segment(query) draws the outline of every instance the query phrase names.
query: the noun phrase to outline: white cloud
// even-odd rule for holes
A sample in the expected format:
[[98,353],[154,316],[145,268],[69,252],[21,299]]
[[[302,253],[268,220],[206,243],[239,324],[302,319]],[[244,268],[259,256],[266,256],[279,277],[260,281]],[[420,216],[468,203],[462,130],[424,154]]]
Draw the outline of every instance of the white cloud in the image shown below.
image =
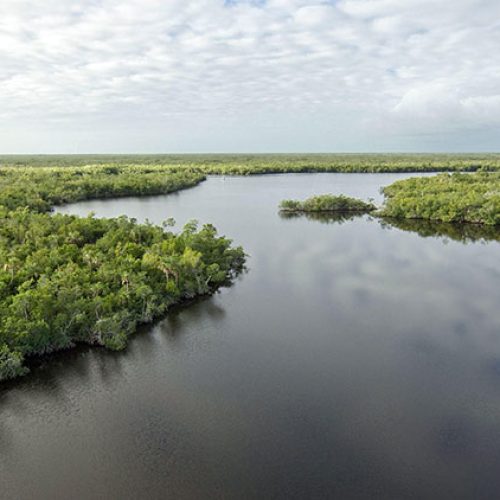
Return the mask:
[[[266,1],[180,0],[1,0],[0,7],[0,151],[40,148],[41,136],[51,149],[80,148],[80,144],[95,150],[247,149],[306,150],[364,149],[366,143],[379,149],[426,148],[417,142],[421,133],[453,133],[439,147],[453,150],[471,127],[489,129],[499,127],[500,51],[500,3],[495,0],[310,0],[270,0]],[[377,132],[383,122],[385,130],[398,130],[414,136],[406,145]],[[155,139],[144,141],[144,124]],[[269,126],[273,128],[274,145],[269,143]],[[196,143],[190,143],[193,128],[197,128]],[[198,130],[201,122],[212,130]],[[487,148],[499,149],[492,140]],[[310,139],[314,131],[319,140]]]
[[481,96],[470,96],[464,95],[460,88],[449,82],[434,82],[414,87],[405,93],[391,113],[397,118],[398,125],[406,127],[407,131],[419,131],[436,132],[442,130],[461,130],[466,132],[472,129],[495,127],[500,128],[500,94]]

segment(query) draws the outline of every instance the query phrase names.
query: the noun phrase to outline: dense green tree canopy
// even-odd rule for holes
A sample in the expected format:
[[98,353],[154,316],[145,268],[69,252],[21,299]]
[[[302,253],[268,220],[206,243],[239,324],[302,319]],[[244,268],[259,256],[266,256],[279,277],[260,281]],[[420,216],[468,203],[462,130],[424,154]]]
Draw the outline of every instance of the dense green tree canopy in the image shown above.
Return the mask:
[[36,211],[49,211],[51,206],[91,198],[101,198],[134,195],[150,195],[167,193],[194,186],[205,179],[205,175],[185,167],[165,166],[142,166],[138,165],[126,166],[104,165],[61,168],[57,167],[0,167],[0,205],[12,210],[18,207],[27,207]]
[[214,226],[206,225],[199,229],[194,221],[186,225],[183,231],[177,235],[152,224],[140,224],[125,217],[111,219],[83,218],[45,213],[53,204],[93,197],[170,192],[196,184],[205,178],[202,174],[161,167],[82,167],[64,169],[30,168],[2,169],[0,176],[0,380],[26,373],[26,357],[71,347],[80,342],[102,345],[111,349],[122,349],[139,324],[150,322],[164,314],[171,305],[196,296],[210,293],[229,280],[243,268],[244,256],[242,249],[232,247],[229,239],[218,236]]
[[386,200],[380,215],[387,217],[415,219],[422,219],[447,222],[462,222],[496,225],[500,224],[500,173],[487,173],[465,174],[453,173],[455,174],[443,174],[431,177],[412,178],[399,181],[383,189]]

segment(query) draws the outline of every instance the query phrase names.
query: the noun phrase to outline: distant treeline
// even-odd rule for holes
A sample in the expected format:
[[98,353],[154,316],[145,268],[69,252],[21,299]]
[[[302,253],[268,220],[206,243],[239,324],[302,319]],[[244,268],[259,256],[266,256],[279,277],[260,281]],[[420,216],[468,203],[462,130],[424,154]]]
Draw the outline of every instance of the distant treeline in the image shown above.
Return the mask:
[[481,170],[500,171],[500,153],[478,154],[469,154],[255,154],[216,154],[154,155],[0,155],[0,166],[68,167],[76,167],[90,165],[108,165],[121,166],[140,165],[178,167],[207,174],[243,175],[273,173],[312,172],[416,172],[473,171]]
[[102,345],[111,349],[122,349],[138,325],[152,321],[165,313],[171,305],[198,295],[211,293],[229,280],[242,269],[245,257],[242,248],[233,248],[229,239],[218,236],[214,226],[206,225],[199,230],[194,222],[188,223],[179,235],[150,224],[140,224],[125,217],[110,220],[46,214],[52,205],[88,198],[166,193],[193,186],[204,179],[204,174],[167,167],[95,166],[63,169],[57,168],[5,168],[0,170],[0,380],[16,377],[26,372],[26,358],[73,346],[80,342]]

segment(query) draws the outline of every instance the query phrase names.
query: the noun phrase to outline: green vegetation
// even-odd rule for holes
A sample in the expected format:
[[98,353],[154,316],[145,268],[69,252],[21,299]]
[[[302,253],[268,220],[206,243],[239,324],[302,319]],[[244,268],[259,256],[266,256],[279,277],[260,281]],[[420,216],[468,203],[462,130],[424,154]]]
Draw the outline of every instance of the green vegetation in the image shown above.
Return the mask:
[[110,220],[46,214],[53,204],[94,197],[154,194],[174,191],[194,185],[204,179],[203,174],[167,167],[99,167],[59,168],[3,168],[0,174],[0,380],[16,377],[27,371],[25,361],[27,357],[71,347],[80,342],[101,345],[114,350],[124,348],[128,337],[140,324],[150,322],[162,315],[174,304],[199,295],[211,293],[241,270],[244,263],[243,249],[231,247],[231,240],[218,236],[213,226],[207,224],[199,230],[193,221],[178,235],[151,224],[140,224],[125,217]]
[[129,165],[176,167],[206,174],[245,175],[254,174],[308,172],[430,172],[487,170],[500,171],[500,154],[261,154],[255,155],[233,154],[192,154],[190,155],[44,155],[30,156],[26,155],[0,156],[0,167],[5,166],[54,167],[78,167],[90,165],[117,166],[131,166]]
[[398,181],[383,189],[386,198],[384,206],[379,215],[386,217],[413,219],[424,219],[434,221],[496,225],[500,224],[500,173],[489,173],[461,174],[443,174],[431,177],[412,178]]
[[[394,219],[419,219],[437,222],[458,223],[470,223],[495,226],[500,225],[500,172],[478,172],[469,174],[461,173],[447,173],[429,177],[416,177],[398,181],[382,189],[385,196],[385,205],[374,214],[380,217]],[[373,211],[377,208],[372,204],[344,196],[318,195],[304,201],[292,200],[283,200],[280,204],[280,210],[284,213],[303,213],[353,212],[364,213]],[[452,226],[449,228],[453,234]]]
[[[242,249],[232,247],[230,240],[218,236],[211,224],[199,229],[191,222],[177,235],[160,227],[136,222],[125,217],[107,220],[48,214],[52,206],[92,198],[169,193],[194,186],[203,181],[206,174],[252,174],[298,172],[364,172],[481,171],[473,174],[456,173],[399,181],[385,188],[386,204],[378,214],[397,227],[406,226],[402,218],[481,223],[496,228],[500,223],[500,155],[192,155],[188,156],[154,156],[0,157],[0,381],[26,372],[26,361],[28,357],[70,347],[81,342],[100,345],[113,349],[122,349],[137,326],[160,317],[174,304],[198,295],[211,293],[241,270],[245,261]],[[364,213],[376,209],[372,204],[343,196],[322,195],[304,201],[284,200],[281,205],[284,215],[303,213],[309,216]],[[447,225],[440,235],[463,241],[470,239],[499,239],[496,230],[480,237],[475,231],[458,231],[456,225]],[[419,227],[416,231],[424,235],[435,233],[435,229]],[[328,221],[345,221],[346,215]]]
[[105,166],[96,166],[59,168],[55,167],[5,167],[0,169],[0,204],[11,210],[21,207],[28,207],[32,210],[41,212],[48,211],[55,205],[86,199],[138,195],[150,195],[167,193],[194,186],[205,179],[204,174],[183,167],[155,166]]
[[280,204],[280,210],[284,212],[350,212],[365,213],[377,209],[372,203],[366,203],[364,201],[342,195],[336,196],[328,194],[324,194],[311,197],[303,201],[295,200],[283,200]]

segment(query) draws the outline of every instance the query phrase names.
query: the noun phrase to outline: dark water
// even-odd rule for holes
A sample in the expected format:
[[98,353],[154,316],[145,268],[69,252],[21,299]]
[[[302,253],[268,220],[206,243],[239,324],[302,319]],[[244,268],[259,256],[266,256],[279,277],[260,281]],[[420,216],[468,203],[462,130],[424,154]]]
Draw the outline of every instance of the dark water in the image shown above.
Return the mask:
[[355,175],[321,174],[236,178],[212,178],[198,187],[175,195],[151,198],[85,202],[60,210],[83,215],[92,210],[100,216],[123,215],[159,222],[172,215],[181,224],[191,218],[212,222],[249,252],[249,272],[220,294],[176,311],[155,327],[134,337],[126,353],[114,354],[97,349],[85,349],[57,356],[18,384],[8,385],[0,393],[0,497],[11,499],[46,498],[288,498],[451,498],[499,498],[500,490],[500,244],[496,241],[460,241],[460,230],[442,230],[439,238],[429,226],[389,227],[365,216],[344,222],[280,217],[275,207],[282,198],[302,197],[321,192],[339,192],[379,200],[378,188],[396,179],[395,175]]

